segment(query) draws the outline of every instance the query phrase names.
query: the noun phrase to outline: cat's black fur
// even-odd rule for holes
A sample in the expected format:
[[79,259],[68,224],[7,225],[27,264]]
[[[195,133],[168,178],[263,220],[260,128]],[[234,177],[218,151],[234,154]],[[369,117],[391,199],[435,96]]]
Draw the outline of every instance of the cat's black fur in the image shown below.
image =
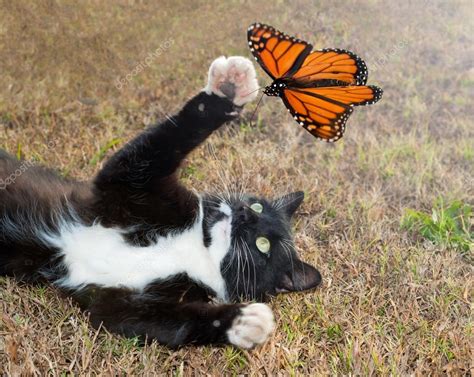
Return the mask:
[[[0,189],[0,274],[30,283],[41,282],[54,283],[66,273],[57,250],[37,238],[37,226],[53,233],[58,230],[58,219],[74,219],[88,225],[99,222],[108,227],[127,228],[126,238],[128,242],[142,246],[152,243],[156,237],[183,230],[190,226],[196,218],[199,200],[197,195],[178,182],[177,171],[183,159],[221,125],[233,118],[239,109],[229,99],[202,92],[189,101],[177,115],[143,133],[127,144],[109,160],[90,184],[64,179],[51,170],[38,166],[30,167],[20,174],[14,175],[15,170],[21,169],[21,162],[0,150],[0,183],[15,175],[15,180]],[[247,269],[239,268],[230,251],[222,264],[222,272],[228,286],[229,304],[216,304],[212,302],[215,292],[182,274],[163,280],[154,281],[142,291],[121,287],[104,287],[91,285],[67,292],[89,313],[94,326],[104,325],[108,330],[127,336],[138,336],[142,339],[155,340],[173,347],[190,343],[199,344],[228,343],[227,331],[243,308],[242,299],[264,299],[281,291],[299,291],[317,286],[321,280],[317,270],[299,260],[291,243],[290,219],[303,199],[302,193],[293,193],[278,201],[279,207],[264,199],[258,198],[265,208],[263,216],[257,216],[247,207],[254,197],[228,197],[235,215],[232,227],[235,241],[248,243],[251,256]],[[205,242],[210,243],[208,227],[221,216],[215,208],[218,197],[209,193],[203,198]],[[286,243],[268,257],[255,249],[255,237],[263,231],[276,246],[284,238]]]

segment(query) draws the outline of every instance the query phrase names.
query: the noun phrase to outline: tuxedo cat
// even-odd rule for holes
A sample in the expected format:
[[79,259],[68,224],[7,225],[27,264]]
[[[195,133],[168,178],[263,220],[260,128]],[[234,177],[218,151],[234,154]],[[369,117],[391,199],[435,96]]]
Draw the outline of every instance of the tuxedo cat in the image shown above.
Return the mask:
[[206,88],[187,102],[178,114],[144,132],[118,151],[90,183],[61,178],[51,170],[38,166],[27,166],[0,150],[0,275],[12,276],[20,281],[51,284],[72,297],[88,313],[94,327],[102,324],[110,331],[127,336],[137,336],[144,340],[155,340],[171,347],[189,344],[229,344],[248,349],[265,341],[274,329],[273,314],[267,305],[260,303],[246,304],[242,301],[262,301],[280,292],[300,291],[316,287],[322,278],[315,268],[298,259],[292,240],[290,219],[303,199],[303,193],[297,192],[272,200],[250,195],[208,193],[198,194],[179,183],[177,172],[183,159],[215,130],[238,115],[243,105],[255,98],[258,86],[252,62],[242,57],[221,57],[212,63]]

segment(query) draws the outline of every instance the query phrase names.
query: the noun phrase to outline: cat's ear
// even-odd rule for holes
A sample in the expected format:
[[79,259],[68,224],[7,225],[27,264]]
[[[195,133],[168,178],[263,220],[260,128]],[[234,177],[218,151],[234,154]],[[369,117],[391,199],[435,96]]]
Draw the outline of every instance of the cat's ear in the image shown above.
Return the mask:
[[284,211],[291,218],[299,206],[300,206],[304,199],[304,192],[298,191],[283,196],[274,200],[273,205],[274,208],[278,208]]
[[277,293],[289,292],[302,291],[314,288],[320,284],[322,279],[321,275],[317,269],[310,265],[302,261],[298,260],[294,260],[292,265],[292,269],[284,274],[281,278],[281,280],[277,286]]

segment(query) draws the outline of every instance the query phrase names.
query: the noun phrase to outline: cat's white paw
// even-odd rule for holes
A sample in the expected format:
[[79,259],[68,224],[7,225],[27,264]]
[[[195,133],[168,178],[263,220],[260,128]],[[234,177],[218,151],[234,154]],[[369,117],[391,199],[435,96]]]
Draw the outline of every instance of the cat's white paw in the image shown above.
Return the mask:
[[208,94],[213,93],[221,97],[226,97],[232,100],[235,105],[241,106],[253,100],[257,97],[259,88],[255,70],[253,63],[249,59],[238,56],[233,56],[228,58],[221,56],[213,61],[210,67],[208,75],[208,83],[204,90]]
[[274,316],[271,310],[267,305],[259,303],[254,303],[244,307],[241,310],[241,314],[236,317],[227,333],[228,338],[230,343],[241,348],[249,349],[266,341],[275,328]]

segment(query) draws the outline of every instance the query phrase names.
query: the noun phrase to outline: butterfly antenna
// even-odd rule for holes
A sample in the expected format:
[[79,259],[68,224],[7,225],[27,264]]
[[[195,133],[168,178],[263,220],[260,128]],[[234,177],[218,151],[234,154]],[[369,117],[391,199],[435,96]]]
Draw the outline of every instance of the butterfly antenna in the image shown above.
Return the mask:
[[252,121],[259,106],[263,97],[264,93],[262,93],[260,97],[250,119],[250,126],[253,127]]
[[243,97],[245,97],[257,91],[262,90],[262,88],[260,87],[242,96]]

